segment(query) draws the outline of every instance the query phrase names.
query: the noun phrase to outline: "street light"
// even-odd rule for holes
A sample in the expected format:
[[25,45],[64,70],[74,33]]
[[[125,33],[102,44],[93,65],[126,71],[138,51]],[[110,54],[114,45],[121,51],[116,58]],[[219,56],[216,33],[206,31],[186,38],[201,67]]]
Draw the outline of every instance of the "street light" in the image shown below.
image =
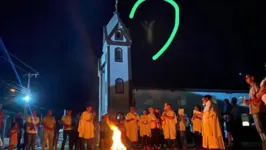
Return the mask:
[[16,90],[12,88],[11,87],[10,92],[15,93],[16,91]]
[[22,99],[26,102],[28,102],[30,100],[30,96],[28,95],[27,95]]

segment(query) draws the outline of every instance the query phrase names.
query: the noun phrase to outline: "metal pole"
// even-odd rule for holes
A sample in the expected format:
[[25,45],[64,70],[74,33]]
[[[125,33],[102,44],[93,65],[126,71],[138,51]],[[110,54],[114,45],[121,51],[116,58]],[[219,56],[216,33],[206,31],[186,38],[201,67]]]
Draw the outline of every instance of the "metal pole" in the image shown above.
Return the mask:
[[[31,77],[33,77],[38,78],[36,77],[40,74],[36,73],[34,74],[28,73],[27,76],[28,80],[27,85],[27,96],[29,96],[30,98],[31,93],[30,89]],[[25,102],[24,111],[24,115],[26,119],[27,106],[27,102]]]
[[31,77],[32,77],[30,72],[28,75],[28,85],[27,83],[28,92],[28,94],[30,89],[30,85]]

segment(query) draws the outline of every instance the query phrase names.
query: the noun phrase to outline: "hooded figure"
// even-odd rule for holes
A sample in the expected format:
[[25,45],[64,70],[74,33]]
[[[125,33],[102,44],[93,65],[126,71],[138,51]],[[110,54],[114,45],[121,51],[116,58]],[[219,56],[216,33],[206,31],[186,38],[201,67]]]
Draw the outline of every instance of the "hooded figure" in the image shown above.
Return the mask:
[[153,43],[153,29],[155,21],[154,20],[148,23],[147,21],[142,22],[141,24],[145,30],[146,32],[146,34],[147,42],[152,45]]

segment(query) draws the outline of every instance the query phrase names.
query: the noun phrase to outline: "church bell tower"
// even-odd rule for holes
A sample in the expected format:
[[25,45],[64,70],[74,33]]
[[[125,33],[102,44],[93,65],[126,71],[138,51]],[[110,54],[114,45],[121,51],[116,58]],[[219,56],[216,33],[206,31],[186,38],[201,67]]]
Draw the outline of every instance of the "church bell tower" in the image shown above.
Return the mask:
[[103,27],[103,44],[102,55],[99,60],[98,68],[99,84],[99,116],[108,113],[115,113],[122,112],[126,113],[129,109],[130,105],[132,105],[132,99],[131,76],[131,46],[132,42],[130,36],[129,31],[124,24],[116,11],[111,19],[107,25]]

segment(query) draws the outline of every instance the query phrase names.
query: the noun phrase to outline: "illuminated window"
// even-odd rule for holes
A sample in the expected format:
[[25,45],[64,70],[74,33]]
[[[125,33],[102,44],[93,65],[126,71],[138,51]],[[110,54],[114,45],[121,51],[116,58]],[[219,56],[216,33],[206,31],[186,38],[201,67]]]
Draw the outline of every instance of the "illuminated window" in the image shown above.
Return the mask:
[[122,57],[123,59],[122,54],[122,49],[120,48],[115,48],[115,62],[121,62],[123,61]]
[[121,94],[125,93],[124,92],[124,81],[120,78],[119,78],[115,80],[115,87],[116,93]]
[[121,31],[116,31],[115,34],[115,40],[122,40],[122,38]]

